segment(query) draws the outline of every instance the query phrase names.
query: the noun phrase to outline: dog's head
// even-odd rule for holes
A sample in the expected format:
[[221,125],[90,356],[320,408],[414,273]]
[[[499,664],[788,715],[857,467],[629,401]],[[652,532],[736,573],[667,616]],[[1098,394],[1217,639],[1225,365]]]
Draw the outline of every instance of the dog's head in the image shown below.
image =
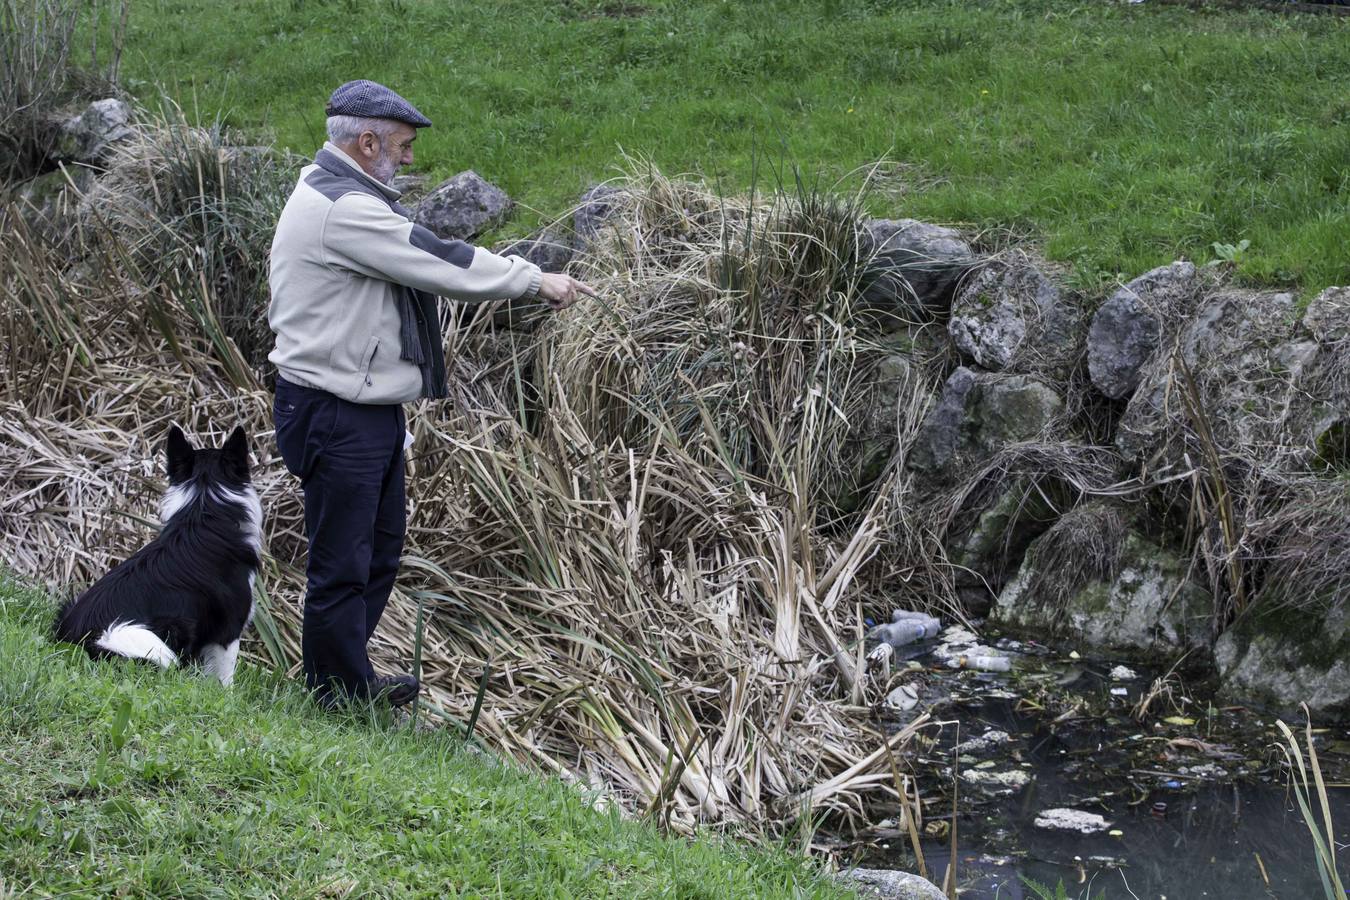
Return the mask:
[[220,448],[194,448],[180,429],[175,424],[170,430],[165,446],[168,476],[171,488],[196,479],[214,483],[223,483],[234,486],[246,486],[251,484],[246,434],[241,426],[235,428]]

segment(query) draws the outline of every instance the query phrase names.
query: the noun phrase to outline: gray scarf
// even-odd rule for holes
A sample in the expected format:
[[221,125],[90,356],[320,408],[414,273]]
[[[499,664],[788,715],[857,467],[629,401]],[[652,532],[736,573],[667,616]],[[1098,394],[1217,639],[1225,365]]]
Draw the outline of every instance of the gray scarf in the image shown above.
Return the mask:
[[[434,295],[399,284],[397,300],[400,317],[401,358],[418,366],[422,377],[422,396],[426,398],[444,398],[448,396],[448,386],[437,300]],[[409,210],[380,192],[367,180],[368,176],[357,172],[347,163],[331,152],[321,149],[315,157],[315,164],[337,177],[351,181],[354,189],[376,197],[389,206],[394,212],[411,219]]]

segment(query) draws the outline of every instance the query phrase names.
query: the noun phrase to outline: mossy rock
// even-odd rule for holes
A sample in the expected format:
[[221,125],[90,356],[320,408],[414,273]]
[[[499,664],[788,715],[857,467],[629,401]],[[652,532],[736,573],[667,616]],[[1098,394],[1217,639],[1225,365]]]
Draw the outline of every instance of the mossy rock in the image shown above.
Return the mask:
[[[1189,566],[1173,552],[1131,529],[1117,549],[1113,578],[1081,578],[1085,561],[1070,555],[1036,552],[1055,536],[1049,532],[1031,545],[1018,573],[999,595],[992,617],[997,624],[1012,630],[1042,635],[1051,633],[1095,650],[1133,656],[1176,655],[1189,649],[1205,651],[1211,639],[1212,604],[1209,592],[1189,578]],[[1053,572],[1041,570],[1048,560],[1067,571]],[[1050,590],[1047,585],[1069,585],[1065,591]]]
[[1054,523],[1058,515],[1043,490],[1035,488],[1027,479],[1016,479],[1005,488],[959,533],[952,536],[946,549],[949,560],[954,564],[957,590],[968,603],[979,609],[991,603],[997,593],[1020,564],[1029,545]]
[[1215,644],[1215,659],[1222,679],[1221,696],[1234,702],[1267,706],[1285,715],[1298,715],[1300,704],[1307,703],[1311,713],[1319,722],[1350,722],[1350,610],[1345,602],[1334,602],[1320,608],[1294,609],[1273,606],[1264,612],[1240,618]]

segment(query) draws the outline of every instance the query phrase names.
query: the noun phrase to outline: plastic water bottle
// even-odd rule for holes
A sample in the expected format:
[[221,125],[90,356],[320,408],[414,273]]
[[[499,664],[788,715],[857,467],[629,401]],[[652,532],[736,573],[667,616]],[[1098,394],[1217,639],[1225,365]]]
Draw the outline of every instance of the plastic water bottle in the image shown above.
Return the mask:
[[988,672],[1009,672],[1012,668],[1012,662],[1011,658],[1004,656],[977,655],[973,656],[962,655],[952,659],[949,663],[949,668],[962,668]]
[[891,623],[878,626],[869,633],[869,637],[897,648],[936,636],[940,630],[940,620],[928,614],[898,610],[893,614]]

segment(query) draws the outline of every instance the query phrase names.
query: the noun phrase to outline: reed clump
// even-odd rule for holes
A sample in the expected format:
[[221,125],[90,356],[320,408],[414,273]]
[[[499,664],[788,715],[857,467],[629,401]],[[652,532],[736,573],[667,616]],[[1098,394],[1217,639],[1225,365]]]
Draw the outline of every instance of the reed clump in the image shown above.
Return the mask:
[[[884,735],[870,712],[887,688],[885,675],[870,672],[860,646],[860,613],[884,602],[884,536],[908,484],[895,461],[880,475],[858,476],[855,449],[881,351],[851,319],[859,271],[859,204],[795,185],[758,200],[724,197],[692,180],[669,179],[637,160],[621,180],[616,208],[573,265],[602,295],[556,316],[517,307],[510,317],[446,307],[454,387],[450,401],[411,407],[409,530],[403,574],[371,650],[377,668],[403,670],[418,660],[431,716],[474,732],[499,752],[604,792],[668,824],[784,822],[810,810],[850,815],[897,788],[889,759],[925,720]],[[148,539],[161,478],[158,450],[171,421],[211,442],[241,423],[251,432],[266,520],[266,559],[253,657],[292,670],[298,662],[304,538],[299,491],[276,454],[260,355],[264,244],[292,162],[170,115],[144,126],[80,205],[80,226],[59,241],[31,231],[13,205],[0,210],[0,237],[15,250],[0,261],[0,340],[7,370],[0,394],[0,525],[8,567],[58,586],[86,583]],[[931,384],[917,378],[899,404],[894,434],[913,433]],[[843,483],[864,499],[842,511],[835,499]]]

